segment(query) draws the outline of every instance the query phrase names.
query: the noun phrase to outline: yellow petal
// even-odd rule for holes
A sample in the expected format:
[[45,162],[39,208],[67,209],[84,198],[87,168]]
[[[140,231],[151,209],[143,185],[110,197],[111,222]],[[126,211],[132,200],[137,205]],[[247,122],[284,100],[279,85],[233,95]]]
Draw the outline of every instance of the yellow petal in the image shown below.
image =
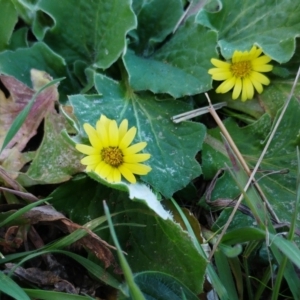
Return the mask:
[[263,88],[262,84],[253,77],[251,73],[250,75],[250,79],[254,87],[259,94],[261,94],[263,90]]
[[[97,133],[102,144],[102,147],[105,148],[109,147],[110,143],[108,136],[108,127],[102,122],[98,121],[96,125]],[[109,119],[108,122],[110,122]],[[109,123],[108,124],[109,126]]]
[[95,168],[95,172],[99,174],[100,174],[103,168],[105,167],[106,163],[103,161],[101,161]]
[[135,136],[137,131],[136,127],[131,127],[124,136],[122,140],[120,142],[119,147],[120,149],[124,149],[128,147],[134,139]]
[[136,183],[136,179],[132,172],[122,164],[118,168],[121,173],[125,179],[129,182],[133,184]]
[[124,162],[129,163],[135,163],[142,162],[148,160],[151,156],[152,155],[145,153],[141,153],[143,154],[137,154],[127,155],[123,157]]
[[222,81],[228,79],[232,77],[232,72],[230,71],[223,71],[225,72],[220,72],[213,74],[212,75],[212,79],[218,81]]
[[262,51],[262,49],[260,48],[255,47],[257,46],[253,46],[251,50],[250,49],[250,53],[249,60],[251,60],[255,59],[261,55]]
[[91,144],[94,148],[100,149],[102,148],[102,144],[97,133],[97,132],[90,124],[86,123],[83,126],[83,127],[89,138],[89,140]]
[[231,63],[230,65],[230,63],[226,62],[216,59],[212,58],[211,61],[212,64],[218,68],[224,69],[225,70],[229,70],[230,68]]
[[254,90],[253,85],[251,81],[251,80],[247,77],[243,79],[243,89],[246,89],[247,99],[252,99],[254,95]]
[[139,175],[145,175],[151,171],[152,169],[152,168],[146,165],[140,164],[134,164],[124,163],[123,165],[133,173]]
[[88,155],[92,155],[99,154],[99,150],[87,145],[81,144],[76,144],[75,148],[82,153]]
[[90,155],[85,157],[81,160],[81,164],[85,165],[89,165],[98,164],[101,160],[101,159],[100,155]]
[[94,165],[89,165],[86,167],[86,171],[89,172],[90,171],[94,171],[98,164],[92,164]]
[[147,145],[147,143],[145,142],[140,142],[122,150],[124,155],[124,156],[134,154],[144,149]]
[[247,99],[247,91],[243,86],[242,89],[242,94],[241,99],[244,103]]
[[232,95],[232,99],[234,99],[234,100],[238,98],[240,95],[242,88],[242,82],[241,78],[237,78],[236,81]]
[[113,168],[109,165],[105,163],[106,164],[100,167],[102,168],[98,168],[96,172],[97,173],[102,177],[104,178],[108,178],[107,177],[111,172],[112,174],[112,170]]
[[115,182],[114,181],[113,174],[113,169],[112,172],[111,172],[106,176],[106,180],[111,183]]
[[252,60],[252,64],[253,66],[257,66],[264,65],[268,63],[272,60],[271,58],[265,55],[261,56],[257,58]]
[[120,182],[121,180],[121,173],[118,168],[113,168],[113,174],[112,172],[113,176],[112,174],[113,178],[113,182]]
[[106,116],[102,114],[98,122],[101,124],[103,124],[106,128],[108,126],[110,121],[112,120],[106,117]]
[[119,142],[120,142],[126,133],[128,129],[128,120],[126,119],[124,119],[121,123],[119,127]]
[[119,143],[119,132],[117,124],[115,120],[112,120],[109,125],[109,132],[108,136],[109,140],[109,146],[113,147],[117,147]]
[[252,72],[251,73],[251,77],[255,78],[254,79],[262,84],[267,85],[270,83],[270,80],[264,75],[260,73],[254,71]]
[[225,81],[216,89],[216,93],[225,93],[227,92],[235,85],[236,79],[237,78],[233,77],[229,79],[228,79]]
[[236,63],[240,61],[242,58],[242,52],[240,51],[236,51],[238,50],[234,51],[232,58],[232,63]]
[[252,69],[253,71],[262,72],[268,72],[272,70],[273,68],[273,66],[271,65],[265,64],[267,65],[253,66],[252,65]]

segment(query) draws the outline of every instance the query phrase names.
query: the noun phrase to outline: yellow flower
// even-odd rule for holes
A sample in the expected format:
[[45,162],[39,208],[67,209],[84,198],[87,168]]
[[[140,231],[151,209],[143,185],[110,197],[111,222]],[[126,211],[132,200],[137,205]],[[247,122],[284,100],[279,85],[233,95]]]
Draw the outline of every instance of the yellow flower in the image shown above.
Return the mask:
[[137,131],[136,127],[131,127],[128,131],[128,120],[124,119],[118,127],[117,122],[109,119],[105,116],[101,115],[100,119],[96,124],[96,129],[86,122],[83,126],[88,136],[91,146],[80,144],[76,144],[76,149],[86,155],[81,161],[82,164],[87,166],[85,171],[93,171],[98,174],[109,182],[121,182],[121,175],[131,183],[136,183],[136,179],[134,174],[141,175],[145,175],[151,171],[151,167],[140,163],[150,159],[150,154],[146,153],[137,153],[146,147],[147,143],[145,142],[140,142],[130,146],[135,137]]
[[214,80],[221,81],[225,81],[216,89],[216,93],[225,93],[233,88],[232,99],[237,99],[242,92],[241,99],[243,101],[252,99],[254,95],[254,87],[259,94],[264,90],[262,84],[267,85],[271,82],[265,75],[261,74],[263,72],[268,72],[272,70],[274,66],[267,64],[272,59],[266,55],[259,56],[262,54],[262,50],[253,45],[252,50],[243,52],[239,51],[235,51],[230,62],[226,62],[216,59],[211,59],[211,63],[217,68],[211,68],[208,72]]

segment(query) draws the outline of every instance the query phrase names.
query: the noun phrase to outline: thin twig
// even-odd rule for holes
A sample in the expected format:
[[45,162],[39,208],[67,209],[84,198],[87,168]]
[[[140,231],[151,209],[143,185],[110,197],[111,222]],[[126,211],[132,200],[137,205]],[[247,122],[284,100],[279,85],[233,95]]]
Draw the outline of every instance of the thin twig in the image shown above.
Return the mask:
[[201,7],[202,9],[206,3],[207,0],[200,0],[196,1],[191,1],[188,7],[183,14],[175,26],[175,27],[173,30],[173,34],[177,31],[178,27],[186,21],[191,15],[196,14],[200,11]]
[[[244,189],[244,192],[246,192],[254,178],[255,175],[262,161],[277,130],[283,117],[286,110],[294,93],[294,91],[300,75],[300,66],[299,68],[295,79],[290,93],[285,103],[278,119],[274,127],[264,148],[252,172]],[[242,193],[239,198],[227,222],[224,226],[221,233],[218,237],[217,241],[216,242],[213,246],[213,248],[210,254],[209,259],[210,260],[212,259],[213,255],[217,248],[221,240],[228,228],[230,223],[231,223],[240,203],[243,199],[243,193]]]
[[[248,176],[252,175],[251,174],[251,171],[239,150],[235,144],[226,128],[223,123],[214,109],[214,108],[211,103],[209,96],[205,93],[209,103],[209,111],[218,125],[228,142],[241,164]],[[253,179],[253,181],[254,185],[261,197],[264,202],[265,202],[269,212],[274,220],[278,223],[280,223],[280,221],[269,202],[268,201],[265,195],[255,179]]]

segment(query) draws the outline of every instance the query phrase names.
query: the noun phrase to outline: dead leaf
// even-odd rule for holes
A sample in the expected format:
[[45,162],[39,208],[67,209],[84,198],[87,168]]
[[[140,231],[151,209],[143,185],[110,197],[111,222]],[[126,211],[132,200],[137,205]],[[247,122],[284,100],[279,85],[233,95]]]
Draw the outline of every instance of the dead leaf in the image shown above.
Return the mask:
[[68,281],[61,278],[50,271],[43,271],[38,268],[27,268],[27,269],[20,267],[15,268],[16,265],[12,263],[8,263],[4,265],[6,266],[6,271],[10,271],[14,268],[13,274],[22,280],[31,283],[35,284],[39,286],[55,286],[57,291],[63,292],[67,292],[73,294],[78,294],[74,286]]
[[[35,135],[40,124],[45,116],[49,112],[54,110],[54,104],[58,99],[57,85],[53,85],[41,92],[36,99],[27,118],[22,126],[1,154],[0,159],[1,164],[10,157],[14,148],[15,154],[9,159],[13,162],[4,162],[13,168],[8,171],[19,171],[22,166],[22,162],[20,163],[15,162],[16,158],[18,159],[19,152],[21,152],[25,147],[30,139]],[[9,98],[5,97],[4,93],[0,90],[0,146],[1,146],[8,131],[16,117],[24,108],[32,98],[35,93],[35,91],[13,77],[1,74],[0,79],[9,92],[10,94]],[[36,82],[40,81],[40,77],[43,77],[45,83],[45,72],[34,70],[32,74],[33,85],[40,85]]]
[[[113,255],[110,249],[116,249],[90,230],[80,225],[73,222],[57,211],[50,205],[44,205],[37,207],[33,208],[29,211],[23,214],[21,217],[17,218],[17,221],[27,225],[42,224],[49,226],[54,226],[62,231],[66,233],[71,233],[78,229],[81,229],[85,231],[87,235],[77,241],[76,240],[76,245],[87,249],[103,262],[106,268],[112,265],[115,267],[115,271],[119,272],[118,268]],[[15,226],[9,228],[6,234],[11,240],[9,244],[7,241],[7,246],[13,247],[17,240],[14,240],[12,235],[10,231],[14,228],[14,233],[19,232],[21,227]],[[22,241],[18,243],[18,248],[22,242]]]

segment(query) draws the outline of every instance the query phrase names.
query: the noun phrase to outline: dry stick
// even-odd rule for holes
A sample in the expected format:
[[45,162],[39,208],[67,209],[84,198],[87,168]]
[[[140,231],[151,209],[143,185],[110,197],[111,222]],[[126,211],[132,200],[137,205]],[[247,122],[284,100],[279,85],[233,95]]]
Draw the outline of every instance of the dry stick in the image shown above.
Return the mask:
[[[208,94],[205,94],[207,98],[209,103],[209,107],[208,109],[211,114],[221,130],[227,140],[233,151],[236,155],[239,161],[246,172],[249,177],[251,175],[251,171],[248,166],[246,162],[241,154],[239,150],[236,146],[229,133],[221,120],[212,105],[209,97]],[[255,179],[254,178],[253,182],[256,188],[264,202],[265,202],[268,209],[270,213],[274,220],[278,223],[280,223],[280,221],[269,202],[268,201],[262,190]]]
[[186,20],[188,18],[192,15],[195,14],[197,14],[200,9],[205,5],[207,0],[199,0],[197,1],[199,2],[195,4],[196,1],[191,1],[188,7],[183,14],[175,26],[175,27],[173,30],[173,34],[175,33],[179,26],[183,24]]
[[[246,185],[244,189],[244,192],[246,192],[254,178],[254,177],[265,154],[277,130],[290,101],[294,93],[295,88],[299,78],[300,72],[300,66],[299,68],[295,79],[290,93],[286,101],[279,117],[271,133],[269,138],[253,171],[250,176]],[[229,218],[217,240],[215,244],[214,245],[209,257],[210,261],[219,244],[223,236],[227,230],[229,225],[232,221],[235,214],[237,210],[239,205],[243,199],[243,193],[242,193],[239,198]]]

